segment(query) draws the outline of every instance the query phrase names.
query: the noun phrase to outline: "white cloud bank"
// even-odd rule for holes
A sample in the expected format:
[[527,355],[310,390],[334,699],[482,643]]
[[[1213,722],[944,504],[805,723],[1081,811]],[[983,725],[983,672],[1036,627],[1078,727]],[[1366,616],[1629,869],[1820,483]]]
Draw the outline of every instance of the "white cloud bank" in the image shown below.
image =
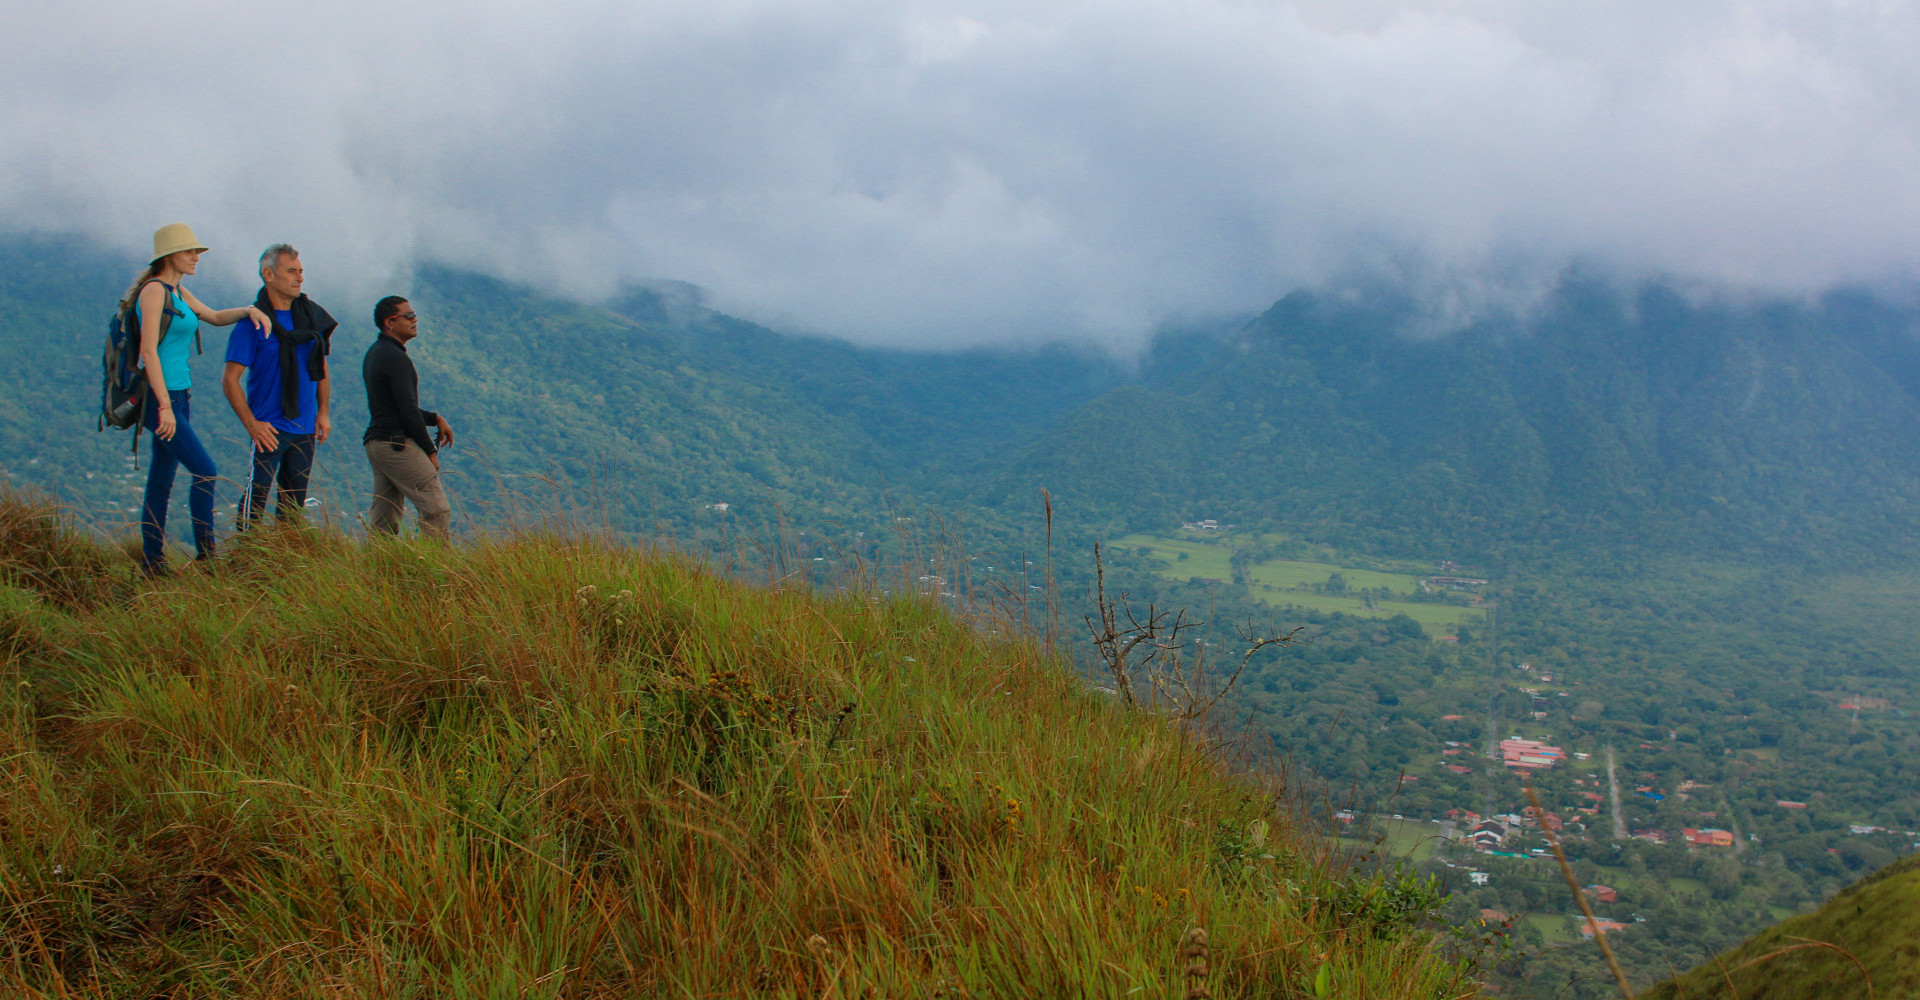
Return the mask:
[[1087,338],[1125,345],[1165,316],[1257,309],[1289,289],[1383,260],[1416,260],[1450,273],[1585,260],[1620,269],[1805,292],[1838,282],[1907,279],[1920,267],[1920,14],[1912,4],[1855,0],[1653,2],[1128,0],[1053,3],[727,0],[248,3],[7,0],[0,30],[12,43],[0,72],[0,225],[76,231],[134,249],[163,221],[191,220],[234,272],[271,239],[302,245],[313,273],[370,287],[429,257],[593,296],[628,278],[668,277],[703,284],[737,312],[872,342],[927,344]]

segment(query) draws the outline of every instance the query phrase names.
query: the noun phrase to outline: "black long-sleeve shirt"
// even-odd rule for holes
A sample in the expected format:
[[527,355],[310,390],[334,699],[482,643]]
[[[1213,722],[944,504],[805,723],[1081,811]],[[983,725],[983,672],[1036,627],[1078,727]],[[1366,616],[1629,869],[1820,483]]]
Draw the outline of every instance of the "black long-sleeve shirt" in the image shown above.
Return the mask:
[[395,441],[410,437],[430,456],[437,450],[428,431],[429,424],[438,422],[438,415],[419,406],[417,373],[404,344],[382,333],[370,347],[363,362],[363,373],[371,419],[362,443],[376,440]]

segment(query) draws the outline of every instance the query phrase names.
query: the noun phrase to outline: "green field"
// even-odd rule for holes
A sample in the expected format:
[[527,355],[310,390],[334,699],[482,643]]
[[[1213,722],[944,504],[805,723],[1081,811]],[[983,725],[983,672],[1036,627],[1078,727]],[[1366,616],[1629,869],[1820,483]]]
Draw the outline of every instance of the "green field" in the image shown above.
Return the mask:
[[1366,840],[1356,836],[1343,836],[1339,839],[1343,845],[1364,850],[1374,849],[1376,839],[1384,835],[1385,839],[1378,844],[1378,849],[1386,858],[1404,858],[1417,863],[1431,859],[1440,844],[1438,824],[1420,820],[1394,820],[1390,818],[1376,818]]
[[[1332,575],[1339,574],[1351,590],[1372,590],[1383,588],[1396,595],[1413,595],[1420,590],[1420,576],[1345,566],[1329,562],[1274,559],[1247,568],[1246,575],[1253,597],[1278,608],[1290,605],[1324,613],[1342,613],[1359,617],[1383,619],[1405,614],[1421,624],[1431,634],[1445,634],[1464,624],[1476,624],[1485,616],[1482,610],[1455,605],[1373,598],[1318,592],[1315,588],[1326,583]],[[1233,573],[1231,562],[1235,544],[1225,539],[1173,537],[1134,533],[1109,543],[1114,548],[1149,554],[1161,564],[1160,574],[1182,580],[1231,580]]]
[[1256,584],[1266,584],[1282,588],[1310,587],[1326,583],[1332,574],[1340,574],[1350,589],[1372,589],[1384,587],[1395,593],[1408,595],[1419,588],[1419,578],[1411,575],[1345,567],[1327,563],[1283,560],[1276,560],[1257,565],[1248,571],[1249,581]]
[[1253,594],[1267,603],[1279,606],[1292,605],[1328,613],[1339,612],[1361,617],[1386,619],[1403,613],[1417,621],[1431,633],[1448,633],[1462,623],[1477,624],[1485,614],[1479,610],[1444,604],[1432,604],[1375,599],[1371,607],[1366,606],[1360,598],[1335,595],[1316,594],[1308,591],[1271,591],[1255,588]]
[[1537,928],[1548,944],[1570,944],[1583,940],[1579,932],[1581,918],[1555,915],[1537,912],[1528,914],[1521,918],[1523,924]]
[[1194,541],[1139,534],[1133,534],[1109,543],[1109,547],[1135,550],[1150,549],[1153,557],[1167,564],[1164,575],[1178,579],[1196,578],[1226,580],[1231,578],[1231,548],[1211,541]]

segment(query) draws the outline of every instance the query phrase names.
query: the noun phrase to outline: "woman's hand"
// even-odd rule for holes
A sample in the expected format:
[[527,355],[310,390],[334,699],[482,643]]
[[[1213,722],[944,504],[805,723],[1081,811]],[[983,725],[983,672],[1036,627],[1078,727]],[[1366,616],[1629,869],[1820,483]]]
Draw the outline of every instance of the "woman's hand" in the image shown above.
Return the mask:
[[245,309],[250,320],[258,324],[259,328],[265,336],[271,337],[273,333],[272,323],[265,313],[256,306],[249,306]]
[[176,432],[176,421],[170,405],[161,405],[154,434],[162,440],[171,440]]

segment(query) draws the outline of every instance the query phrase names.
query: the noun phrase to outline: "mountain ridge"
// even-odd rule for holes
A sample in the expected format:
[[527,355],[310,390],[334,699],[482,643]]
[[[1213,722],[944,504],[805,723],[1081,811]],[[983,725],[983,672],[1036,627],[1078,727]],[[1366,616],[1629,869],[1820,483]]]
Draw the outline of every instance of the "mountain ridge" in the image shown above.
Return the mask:
[[[1571,277],[1531,320],[1489,320],[1446,336],[1415,339],[1401,332],[1415,311],[1409,303],[1297,292],[1279,301],[1205,364],[1117,401],[1098,399],[1031,447],[1007,479],[1050,478],[1057,495],[1111,512],[1134,502],[1129,528],[1146,528],[1219,510],[1223,519],[1277,525],[1330,525],[1343,540],[1418,552],[1409,537],[1454,537],[1486,556],[1516,537],[1543,548],[1575,531],[1589,544],[1700,547],[1809,558],[1833,543],[1865,554],[1891,541],[1911,553],[1920,539],[1920,463],[1911,444],[1920,438],[1920,342],[1911,335],[1916,313],[1853,293],[1835,294],[1814,308],[1776,301],[1758,306],[1692,305],[1668,287],[1646,286],[1631,294]],[[1135,452],[1166,458],[1171,471],[1130,459]]]

